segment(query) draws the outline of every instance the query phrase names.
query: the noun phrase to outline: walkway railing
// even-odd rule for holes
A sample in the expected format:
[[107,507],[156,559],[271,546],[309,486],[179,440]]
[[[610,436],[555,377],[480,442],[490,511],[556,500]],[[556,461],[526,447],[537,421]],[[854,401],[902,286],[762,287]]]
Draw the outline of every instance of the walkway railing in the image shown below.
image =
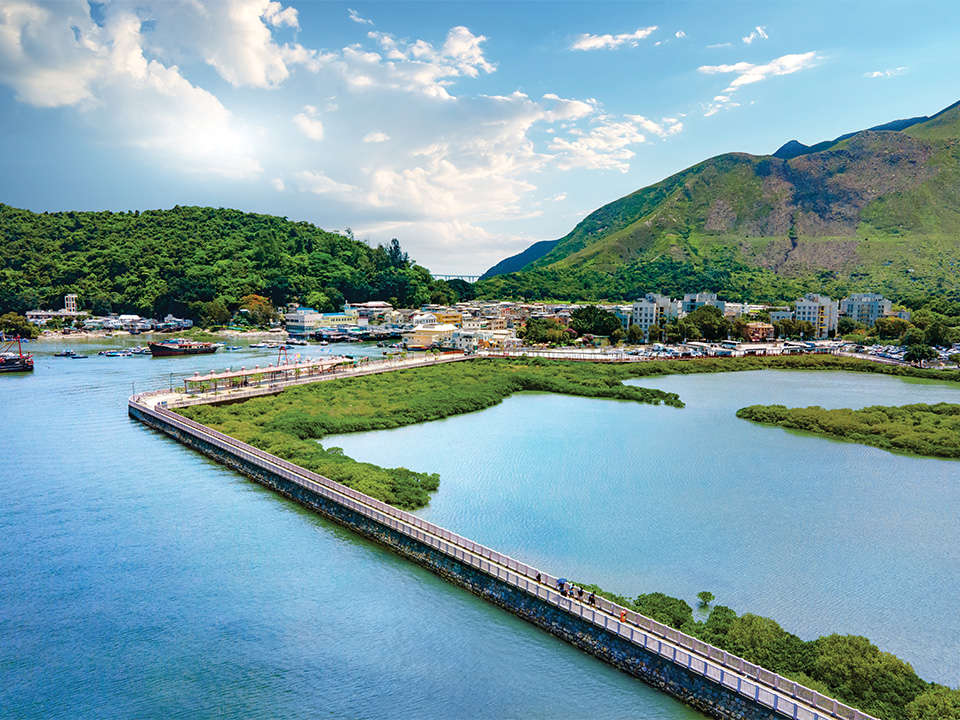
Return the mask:
[[339,504],[545,601],[694,672],[708,678],[757,703],[795,720],[824,720],[829,717],[850,720],[877,720],[871,716],[709,644],[598,596],[593,605],[580,599],[576,588],[565,594],[556,589],[558,578],[385,503],[161,407],[152,407],[145,401],[149,393],[130,397],[130,404],[139,411],[153,416],[162,422]]

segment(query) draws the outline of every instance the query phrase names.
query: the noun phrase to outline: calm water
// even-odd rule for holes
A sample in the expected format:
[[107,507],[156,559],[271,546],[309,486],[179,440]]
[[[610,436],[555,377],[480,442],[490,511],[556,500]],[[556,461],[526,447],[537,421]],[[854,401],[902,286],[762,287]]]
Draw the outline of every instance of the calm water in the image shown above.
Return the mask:
[[661,591],[684,598],[695,608],[698,591],[711,590],[721,604],[775,618],[787,629],[809,639],[825,633],[859,634],[910,662],[924,678],[956,686],[960,683],[960,462],[918,458],[753,424],[734,417],[737,408],[756,403],[835,407],[946,401],[960,403],[960,385],[853,374],[759,371],[746,373],[670,377],[636,383],[678,393],[688,406],[680,409],[540,394],[520,394],[484,412],[402,429],[326,439],[358,459],[440,473],[442,486],[422,516],[551,572],[598,584],[631,597],[641,592]]
[[[35,373],[0,377],[0,489],[0,718],[553,718],[559,716],[691,720],[701,715],[482,601],[128,419],[126,396],[201,370],[264,364],[276,357],[265,350],[187,358],[53,358],[64,345],[34,343]],[[545,498],[534,512],[518,507],[514,519],[567,524],[564,507]],[[544,533],[535,556],[556,567],[567,561],[563,534]],[[68,345],[94,352],[110,343]],[[443,479],[451,491],[459,482],[452,476]],[[555,447],[557,438],[545,437],[543,447]],[[375,348],[353,348],[351,352],[376,352]]]

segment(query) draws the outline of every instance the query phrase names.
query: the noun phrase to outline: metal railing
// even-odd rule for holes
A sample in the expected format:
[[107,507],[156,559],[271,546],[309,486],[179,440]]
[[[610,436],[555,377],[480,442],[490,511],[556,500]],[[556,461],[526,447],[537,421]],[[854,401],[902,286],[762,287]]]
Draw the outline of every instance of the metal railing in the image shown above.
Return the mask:
[[558,587],[558,577],[542,571],[362,493],[163,408],[151,408],[142,398],[158,393],[144,393],[130,398],[130,404],[164,424],[169,425],[362,515],[498,579],[532,594],[546,602],[718,683],[757,703],[796,720],[824,720],[829,717],[850,720],[877,720],[871,716],[718,648],[596,595],[592,604],[582,599],[576,588],[562,593]]

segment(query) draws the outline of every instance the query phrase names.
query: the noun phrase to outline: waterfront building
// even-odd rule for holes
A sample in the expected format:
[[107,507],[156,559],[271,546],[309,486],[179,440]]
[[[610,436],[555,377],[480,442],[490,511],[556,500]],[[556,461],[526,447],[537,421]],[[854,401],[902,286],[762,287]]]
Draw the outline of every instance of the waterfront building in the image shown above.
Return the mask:
[[286,330],[291,337],[304,337],[310,335],[319,328],[349,326],[358,325],[360,320],[358,311],[354,308],[350,308],[342,313],[321,313],[309,307],[300,307],[295,312],[285,314]]
[[725,302],[718,299],[716,293],[710,293],[702,292],[700,293],[689,293],[684,295],[681,308],[684,315],[689,314],[698,308],[707,305],[717,307],[721,312],[725,312]]
[[632,306],[630,323],[638,326],[643,332],[645,342],[649,340],[649,328],[658,322],[660,315],[660,306],[655,302],[646,298],[644,299],[635,301]]
[[827,296],[810,293],[795,302],[795,318],[798,322],[803,321],[808,321],[814,326],[816,338],[825,338],[836,331],[838,318],[838,302]]
[[862,323],[869,327],[873,326],[879,318],[892,314],[892,304],[890,300],[886,300],[882,295],[874,293],[851,294],[851,296],[840,301],[840,314]]
[[448,341],[452,341],[454,333],[458,330],[457,326],[450,324],[421,324],[416,326],[412,332],[404,334],[404,342],[409,349],[427,349],[434,346],[438,346],[442,345]]
[[784,320],[792,320],[794,317],[794,312],[791,310],[772,310],[768,313],[771,322],[773,323],[780,322]]
[[773,340],[775,336],[775,329],[773,325],[769,323],[759,322],[751,322],[746,325],[748,333],[749,341],[753,343],[760,343]]

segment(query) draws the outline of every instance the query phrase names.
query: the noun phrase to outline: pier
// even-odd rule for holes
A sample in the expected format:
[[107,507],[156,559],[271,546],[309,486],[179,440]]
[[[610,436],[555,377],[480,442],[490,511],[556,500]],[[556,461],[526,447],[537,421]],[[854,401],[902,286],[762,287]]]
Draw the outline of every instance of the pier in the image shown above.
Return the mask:
[[709,716],[726,720],[753,720],[781,718],[800,720],[876,720],[868,715],[749,662],[598,596],[591,604],[587,593],[581,597],[568,583],[561,588],[556,575],[534,567],[258,449],[167,410],[162,393],[135,395],[128,402],[128,413],[141,422],[238,471],[286,497],[370,539],[591,654],[685,702]]

